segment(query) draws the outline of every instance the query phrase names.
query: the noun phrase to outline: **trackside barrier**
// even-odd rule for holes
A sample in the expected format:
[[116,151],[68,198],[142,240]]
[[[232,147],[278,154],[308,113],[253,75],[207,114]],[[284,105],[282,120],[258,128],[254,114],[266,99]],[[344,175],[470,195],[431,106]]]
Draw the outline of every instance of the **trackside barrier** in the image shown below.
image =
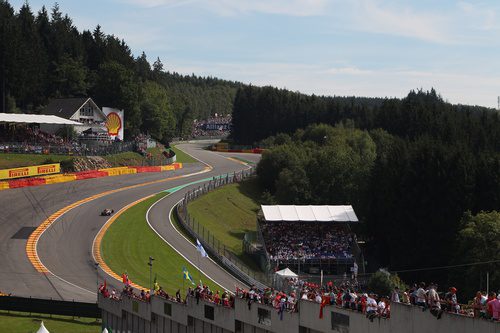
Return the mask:
[[188,203],[209,192],[219,187],[229,184],[239,182],[246,178],[250,177],[255,173],[255,169],[253,168],[248,170],[244,170],[238,173],[227,174],[215,177],[207,183],[186,193],[184,198],[175,208],[175,213],[183,229],[194,239],[199,239],[209,255],[223,266],[226,270],[249,286],[254,285],[262,289],[269,284],[269,277],[265,274],[261,274],[250,271],[248,267],[219,240],[206,228],[192,218],[187,209]]
[[106,172],[108,176],[115,176],[127,174],[134,174],[138,172],[134,168],[124,167],[116,167],[114,168],[107,168],[99,169],[99,171]]
[[13,180],[9,181],[9,188],[17,188],[31,186],[35,186],[39,185],[46,184],[46,183],[45,179],[41,178],[27,178],[29,179],[25,179]]
[[0,310],[25,312],[34,313],[80,317],[97,318],[101,318],[101,312],[96,303],[90,303],[70,301],[64,301],[48,299],[30,298],[8,296],[0,297]]
[[87,171],[76,173],[76,180],[79,180],[92,178],[96,178],[108,176],[108,174],[107,173],[103,171],[94,170],[92,171]]
[[232,149],[218,148],[214,148],[213,151],[222,152],[241,153],[246,153],[261,154],[261,153],[266,150],[261,148],[245,149]]
[[76,176],[73,174],[59,174],[61,175],[48,176],[42,177],[46,179],[46,184],[53,184],[67,182],[76,180]]
[[0,190],[1,190],[31,186],[35,186],[47,184],[53,184],[67,182],[77,180],[89,179],[102,177],[149,172],[154,172],[171,171],[180,169],[183,167],[182,163],[173,163],[173,164],[162,166],[143,166],[127,167],[107,168],[96,170],[87,171],[65,174],[50,175],[41,177],[20,179],[5,181],[0,181]]
[[159,167],[161,168],[161,171],[170,171],[175,170],[175,166],[171,165],[165,165],[167,166],[163,166]]
[[161,172],[161,167],[157,166],[140,166],[136,167],[132,167],[130,168],[135,168],[137,171],[137,173],[152,172]]

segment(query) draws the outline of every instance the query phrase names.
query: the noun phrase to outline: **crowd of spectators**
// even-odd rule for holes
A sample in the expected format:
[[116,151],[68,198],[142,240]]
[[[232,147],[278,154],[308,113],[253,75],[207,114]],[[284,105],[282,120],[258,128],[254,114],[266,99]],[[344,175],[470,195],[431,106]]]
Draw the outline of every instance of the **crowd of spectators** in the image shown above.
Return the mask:
[[192,137],[197,137],[220,136],[224,136],[229,134],[231,128],[232,118],[230,114],[226,115],[218,115],[217,112],[214,116],[209,118],[205,120],[194,120],[192,128]]
[[[285,312],[291,313],[298,312],[298,301],[303,300],[320,304],[319,318],[322,318],[323,308],[330,305],[339,307],[364,314],[368,320],[372,321],[377,318],[382,319],[389,319],[391,315],[391,303],[400,303],[420,307],[424,312],[428,311],[439,320],[444,312],[453,314],[486,319],[498,322],[500,317],[500,296],[493,292],[485,296],[480,291],[469,305],[460,305],[457,300],[457,289],[451,286],[446,293],[439,293],[437,284],[431,283],[427,285],[423,282],[405,290],[400,290],[396,287],[389,295],[379,295],[363,290],[355,281],[351,282],[347,281],[335,285],[333,281],[320,285],[295,278],[285,280],[292,289],[289,293],[271,288],[259,289],[254,286],[249,289],[236,288],[235,296],[227,291],[213,291],[207,286],[201,284],[187,290],[186,298],[182,299],[179,289],[174,297],[170,296],[162,287],[155,283],[154,294],[169,300],[185,304],[189,295],[198,304],[201,299],[218,305],[230,308],[234,307],[234,296],[245,300],[250,311],[253,303],[266,305],[276,310],[282,319]],[[125,297],[134,298],[146,302],[150,302],[150,292],[142,290],[138,295],[130,285],[127,278],[122,292],[119,296],[114,288],[110,293],[106,286],[106,282],[99,287],[99,292],[107,298],[119,299]]]
[[27,127],[19,127],[19,126],[14,129],[9,129],[5,124],[0,132],[0,142],[20,142],[30,144],[49,144],[60,145],[65,143],[65,140],[57,135],[44,132],[37,128]]
[[328,223],[311,223],[289,222],[263,222],[261,225],[261,230],[270,260],[278,262],[283,261],[300,259],[304,260],[313,259],[347,259],[352,258],[351,247],[354,240],[354,235],[350,233],[340,226],[336,226]]

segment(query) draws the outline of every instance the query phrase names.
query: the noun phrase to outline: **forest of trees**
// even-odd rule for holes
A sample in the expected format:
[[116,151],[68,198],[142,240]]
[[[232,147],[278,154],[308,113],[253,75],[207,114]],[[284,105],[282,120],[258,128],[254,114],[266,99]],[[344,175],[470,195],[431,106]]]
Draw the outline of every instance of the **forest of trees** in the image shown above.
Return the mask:
[[[268,201],[279,204],[352,204],[362,223],[356,230],[359,236],[367,241],[366,256],[371,270],[386,267],[391,271],[403,271],[424,268],[496,260],[500,260],[500,214],[496,211],[500,210],[500,119],[498,111],[479,107],[455,106],[443,101],[434,90],[411,92],[405,99],[368,100],[306,96],[273,88],[244,87],[238,91],[233,113],[234,125],[233,138],[244,143],[257,142],[272,149],[265,152],[257,168],[258,177],[266,192],[263,197]],[[490,271],[490,286],[500,286],[499,262],[489,264],[446,269],[402,272],[401,275],[406,282],[434,281],[444,285],[455,285],[466,295],[470,295],[480,287],[485,288],[486,272]]]
[[144,52],[135,58],[125,41],[114,36],[105,34],[99,25],[92,31],[79,32],[68,15],[63,15],[56,3],[49,12],[44,7],[35,15],[26,1],[17,13],[7,0],[0,0],[0,81],[0,112],[19,113],[40,113],[51,98],[92,97],[99,106],[107,106],[125,109],[125,124],[126,136],[141,132],[150,134],[158,140],[167,141],[172,137],[190,135],[192,119],[205,119],[210,115],[231,113],[235,94],[241,84],[208,77],[186,76],[166,71],[159,57],[151,66]]

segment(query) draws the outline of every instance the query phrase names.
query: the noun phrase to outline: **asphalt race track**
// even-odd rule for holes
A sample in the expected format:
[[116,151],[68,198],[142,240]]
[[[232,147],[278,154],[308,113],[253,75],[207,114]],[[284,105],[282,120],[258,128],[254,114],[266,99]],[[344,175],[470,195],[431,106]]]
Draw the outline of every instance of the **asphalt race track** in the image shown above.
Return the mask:
[[[201,148],[207,143],[185,143],[177,147],[213,167],[211,171],[201,173],[207,166],[201,163],[184,164],[183,169],[159,173],[146,173],[100,178],[57,184],[0,191],[0,291],[18,296],[35,297],[95,302],[96,298],[97,279],[92,252],[92,244],[97,233],[109,217],[98,216],[105,207],[117,211],[133,201],[164,190],[205,178],[241,170],[248,167],[227,157],[240,155],[243,159],[254,162],[260,160],[260,155],[227,153],[212,153]],[[200,183],[182,189],[158,202],[150,211],[148,216],[151,226],[175,248],[197,266],[199,255],[194,246],[181,236],[170,223],[168,218],[170,210],[184,195],[188,190],[200,185]],[[41,261],[50,272],[45,274],[37,272],[28,259],[26,252],[27,234],[12,238],[24,227],[36,227],[57,210],[79,200],[101,192],[162,179],[166,181],[134,188],[113,193],[76,207],[60,217],[47,229],[38,242],[37,251]],[[209,260],[202,260],[200,267],[206,274],[227,289],[234,290],[235,285],[241,285],[233,276]],[[100,282],[106,277],[109,284],[121,289],[121,283],[108,277],[103,271],[98,271]],[[198,173],[198,174],[174,180],[166,180],[170,177]]]

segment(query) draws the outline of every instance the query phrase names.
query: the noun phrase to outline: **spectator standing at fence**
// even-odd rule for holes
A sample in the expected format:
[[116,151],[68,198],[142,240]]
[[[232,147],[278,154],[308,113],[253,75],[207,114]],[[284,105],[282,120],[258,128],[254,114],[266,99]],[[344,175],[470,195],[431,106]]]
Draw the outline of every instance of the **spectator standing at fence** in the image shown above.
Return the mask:
[[425,289],[425,283],[421,281],[420,286],[416,291],[415,294],[415,299],[416,305],[424,307],[423,308],[422,310],[425,311],[427,308],[427,302],[426,304],[427,295]]
[[483,300],[483,296],[481,292],[479,290],[476,294],[476,295],[473,300],[473,304],[474,317],[477,318],[481,316],[481,309],[482,311],[484,301]]
[[366,305],[366,315],[368,319],[373,322],[373,320],[377,315],[378,304],[377,303],[374,297],[374,294],[369,294],[367,298]]
[[458,313],[460,306],[458,305],[457,296],[456,294],[457,290],[455,287],[449,287],[449,292],[445,294],[445,299],[448,311],[454,313]]
[[494,299],[489,302],[488,301],[488,305],[491,309],[492,316],[492,320],[497,321],[499,321],[500,319],[500,292],[499,295]]
[[398,302],[399,304],[400,300],[399,293],[399,288],[396,286],[393,291],[391,295],[391,297],[390,301],[393,302]]
[[442,315],[442,312],[439,294],[437,292],[437,285],[435,284],[431,284],[428,291],[427,296],[428,303],[430,310],[431,314],[432,314],[438,318],[436,319],[440,319]]
[[490,319],[493,317],[492,308],[492,301],[496,300],[497,295],[496,294],[495,292],[490,292],[488,296],[486,310],[486,314],[488,319]]

